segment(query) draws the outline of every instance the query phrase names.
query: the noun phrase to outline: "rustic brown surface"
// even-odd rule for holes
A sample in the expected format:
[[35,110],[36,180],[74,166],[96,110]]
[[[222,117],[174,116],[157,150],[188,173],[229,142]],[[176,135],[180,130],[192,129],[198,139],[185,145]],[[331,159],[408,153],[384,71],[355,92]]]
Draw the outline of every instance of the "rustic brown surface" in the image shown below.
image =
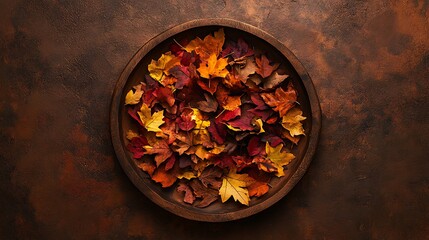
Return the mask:
[[[251,239],[429,239],[429,169],[428,156],[429,127],[429,1],[404,1],[227,1],[112,1],[101,3],[90,1],[21,1],[0,3],[0,235],[4,239],[20,238],[69,239]],[[321,139],[317,153],[306,175],[286,197],[266,211],[246,219],[224,223],[200,223],[177,217],[152,203],[132,185],[120,167],[112,150],[108,124],[110,99],[116,81],[127,62],[142,44],[166,29],[189,20],[203,17],[228,17],[257,26],[272,34],[293,51],[307,69],[319,94],[323,115]]]

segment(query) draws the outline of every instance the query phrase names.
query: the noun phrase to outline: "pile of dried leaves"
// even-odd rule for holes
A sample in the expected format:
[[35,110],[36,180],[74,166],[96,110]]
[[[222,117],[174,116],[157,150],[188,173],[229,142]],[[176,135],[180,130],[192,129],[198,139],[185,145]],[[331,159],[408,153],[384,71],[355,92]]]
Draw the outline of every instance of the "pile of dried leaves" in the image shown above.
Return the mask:
[[249,205],[250,197],[259,197],[268,192],[270,179],[274,176],[280,177],[284,176],[284,169],[295,157],[290,151],[304,133],[302,122],[305,118],[297,102],[297,92],[287,75],[278,73],[284,72],[279,63],[274,63],[261,51],[252,47],[241,38],[236,41],[225,41],[225,32],[221,29],[211,35],[207,35],[204,39],[196,38],[189,42],[175,43],[170,46],[171,51],[165,53],[148,65],[148,73],[145,77],[145,81],[135,86],[126,95],[125,100],[129,115],[139,124],[138,132],[128,131],[126,136],[129,140],[128,148],[140,168],[149,174],[152,179],[166,188],[174,185],[179,192],[183,192],[183,201],[198,207],[206,207],[220,197],[223,203],[232,197],[244,205]]

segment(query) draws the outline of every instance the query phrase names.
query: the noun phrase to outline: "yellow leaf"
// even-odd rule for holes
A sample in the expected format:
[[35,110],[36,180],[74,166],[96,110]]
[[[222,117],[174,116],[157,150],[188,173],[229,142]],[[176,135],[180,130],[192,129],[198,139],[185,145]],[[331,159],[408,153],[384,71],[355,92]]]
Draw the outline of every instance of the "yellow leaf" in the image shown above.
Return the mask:
[[228,128],[234,131],[243,131],[241,129],[237,128],[234,127],[228,124],[225,124],[227,127]]
[[225,178],[224,176],[221,188],[219,190],[219,194],[223,203],[225,202],[232,196],[234,200],[239,202],[247,206],[249,205],[249,193],[246,187],[254,180],[246,174],[236,174],[235,170],[231,170]]
[[157,61],[153,60],[151,62],[148,66],[148,70],[151,77],[156,80],[162,83],[161,80],[163,76],[164,73],[167,74],[169,69],[176,65],[180,64],[180,59],[174,56],[171,52],[167,52],[167,53],[161,55],[161,56]]
[[133,90],[131,90],[126,94],[125,101],[125,105],[133,105],[139,103],[141,96],[142,98],[143,90],[141,88],[141,84],[140,84],[134,87],[136,92],[133,92]]
[[144,102],[141,107],[140,111],[137,112],[144,126],[148,131],[157,132],[162,132],[162,130],[158,127],[160,126],[164,123],[163,118],[164,118],[163,114],[164,110],[156,112],[152,115],[151,110]]
[[262,119],[258,118],[260,119],[258,119],[255,121],[255,125],[259,128],[259,132],[256,134],[264,133],[265,131],[263,128],[263,124]]
[[139,135],[131,130],[128,130],[126,134],[126,138],[129,140],[130,140],[136,137],[139,137]]
[[213,155],[207,151],[202,145],[198,145],[196,146],[195,147],[195,155],[204,160],[209,158]]
[[177,176],[178,179],[182,179],[184,178],[188,180],[193,179],[191,178],[195,178],[197,177],[194,172],[189,171],[185,171],[187,172],[179,173]]
[[225,149],[225,145],[218,145],[215,141],[214,146],[214,148],[209,151],[210,153],[214,154],[218,154],[222,153]]
[[302,112],[301,110],[297,108],[292,108],[294,109],[291,109],[283,116],[282,121],[282,126],[289,131],[290,134],[293,138],[297,135],[305,135],[303,127],[301,121],[305,120],[307,118],[302,116]]
[[201,63],[199,68],[197,69],[200,74],[201,77],[208,79],[211,77],[213,78],[216,77],[220,77],[225,78],[229,72],[226,68],[228,64],[227,58],[223,58],[217,59],[217,57],[215,54],[211,54],[207,60],[207,61]]
[[198,130],[193,130],[196,131],[200,130],[205,129],[210,126],[210,121],[204,120],[203,121],[203,117],[200,111],[196,108],[192,108],[193,112],[192,117],[191,115],[191,120],[194,120],[196,124],[197,125],[193,128]]
[[275,175],[279,177],[284,176],[284,171],[283,166],[287,165],[296,157],[291,153],[289,153],[285,151],[282,152],[283,144],[279,144],[278,146],[274,148],[270,146],[270,145],[267,141],[266,144],[266,148],[267,158],[272,161],[277,169],[277,174]]

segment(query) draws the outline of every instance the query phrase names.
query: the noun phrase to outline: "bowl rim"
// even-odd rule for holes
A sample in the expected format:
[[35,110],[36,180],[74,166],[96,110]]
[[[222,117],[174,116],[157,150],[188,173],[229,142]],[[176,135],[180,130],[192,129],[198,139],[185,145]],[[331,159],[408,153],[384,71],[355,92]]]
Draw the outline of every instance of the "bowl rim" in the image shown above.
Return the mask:
[[[311,79],[301,62],[297,58],[285,45],[268,33],[252,25],[231,19],[223,18],[207,18],[192,20],[175,26],[166,30],[147,41],[135,54],[127,64],[121,74],[116,84],[112,97],[110,112],[110,128],[112,143],[117,157],[123,169],[133,184],[147,197],[153,202],[165,209],[175,214],[188,219],[207,222],[222,222],[240,219],[253,215],[271,206],[287,195],[303,176],[307,170],[314,155],[316,150],[319,138],[321,126],[321,110],[317,94]],[[311,110],[311,136],[309,139],[308,145],[301,162],[286,184],[280,188],[280,190],[260,204],[259,204],[235,211],[224,213],[209,213],[193,211],[188,208],[173,203],[165,199],[152,190],[141,177],[137,173],[128,159],[125,149],[123,148],[121,139],[119,115],[121,105],[122,92],[130,76],[139,63],[145,56],[150,51],[165,40],[175,35],[187,30],[206,26],[214,26],[234,28],[249,33],[264,40],[278,50],[291,64],[301,79],[308,96]]]

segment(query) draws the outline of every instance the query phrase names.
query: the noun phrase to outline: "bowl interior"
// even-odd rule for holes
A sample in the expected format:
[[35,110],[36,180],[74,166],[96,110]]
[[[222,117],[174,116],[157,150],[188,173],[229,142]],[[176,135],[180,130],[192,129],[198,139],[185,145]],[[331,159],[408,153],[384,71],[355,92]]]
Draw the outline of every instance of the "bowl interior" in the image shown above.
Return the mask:
[[[117,140],[113,137],[116,152],[121,151],[117,155],[124,169],[135,185],[154,202],[177,215],[192,219],[206,221],[223,221],[235,219],[251,215],[268,207],[286,195],[301,177],[309,164],[301,165],[307,152],[311,137],[318,137],[318,133],[314,134],[314,119],[321,119],[317,116],[313,116],[315,112],[312,108],[311,98],[308,93],[302,76],[305,74],[305,81],[310,81],[307,74],[299,72],[295,67],[298,62],[291,62],[290,58],[295,56],[287,56],[290,52],[282,52],[267,41],[264,36],[257,36],[248,31],[231,26],[220,26],[220,24],[196,26],[174,33],[164,39],[157,39],[153,45],[141,49],[139,53],[134,56],[123,75],[123,85],[118,87],[116,96],[118,105],[112,120],[117,122],[118,129],[111,129],[118,132]],[[198,208],[183,202],[182,193],[177,192],[174,186],[169,188],[163,188],[158,184],[151,180],[147,173],[138,168],[130,153],[125,149],[128,142],[126,138],[126,132],[130,129],[137,131],[137,125],[127,114],[124,102],[125,95],[133,86],[145,81],[144,77],[148,72],[147,67],[152,59],[158,59],[162,53],[169,51],[169,47],[175,41],[180,42],[184,39],[191,40],[197,36],[201,38],[216,31],[221,28],[225,30],[225,38],[236,41],[240,37],[256,49],[260,49],[275,62],[281,63],[283,69],[293,83],[298,93],[298,101],[303,111],[303,115],[308,118],[303,122],[306,135],[302,137],[297,146],[293,148],[292,153],[297,157],[285,168],[285,176],[280,178],[274,177],[270,183],[272,187],[268,193],[258,198],[252,198],[249,208],[230,200],[225,203],[218,201],[205,208]],[[267,34],[268,39],[272,38]]]

